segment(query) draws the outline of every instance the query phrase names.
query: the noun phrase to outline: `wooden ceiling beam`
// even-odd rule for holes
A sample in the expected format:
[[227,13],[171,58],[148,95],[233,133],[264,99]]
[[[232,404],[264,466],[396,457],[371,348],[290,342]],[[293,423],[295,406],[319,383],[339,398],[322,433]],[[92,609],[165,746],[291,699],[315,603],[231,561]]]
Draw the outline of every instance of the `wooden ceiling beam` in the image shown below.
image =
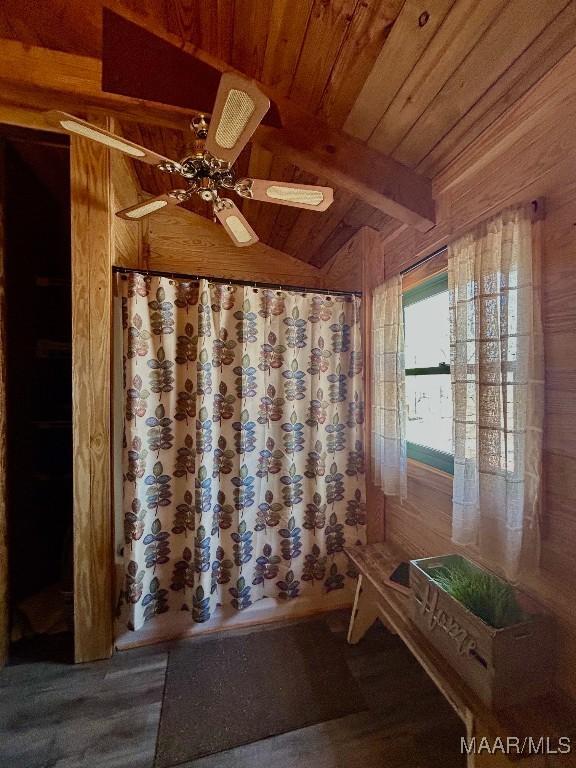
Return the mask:
[[[328,126],[319,119],[260,82],[259,87],[277,104],[283,123],[282,129],[261,125],[254,136],[255,141],[303,170],[321,176],[387,214],[422,231],[427,231],[435,225],[434,205],[430,180],[342,132]],[[0,39],[0,100],[36,110],[54,108],[71,111],[90,108],[113,114],[119,118],[185,129],[192,111],[101,91],[102,66],[100,60],[21,44],[17,41]],[[187,46],[187,52],[221,71],[230,71],[230,66],[193,46]],[[174,45],[173,35],[162,33],[161,37]]]
[[36,112],[57,108],[63,111],[88,110],[109,114],[121,119],[185,130],[189,130],[190,110],[108,93],[101,90],[102,65],[99,59],[71,54],[29,45],[6,39],[0,39],[0,102]]
[[261,125],[255,135],[255,139],[258,143],[302,169],[326,179],[335,186],[345,190],[381,211],[424,232],[429,231],[435,224],[435,213],[431,181],[341,131],[331,128],[292,103],[277,102],[285,127],[280,129]]
[[[254,136],[255,141],[303,170],[326,178],[331,183],[355,195],[379,210],[425,232],[434,227],[435,211],[430,180],[337,128],[330,127],[318,117],[272,86],[255,80],[259,88],[268,96],[281,117],[282,127],[261,124]],[[165,43],[167,58],[174,51],[187,54],[217,73],[235,71],[242,76],[242,72],[197,46],[182,42],[181,38],[154,25],[141,16],[122,8],[121,12],[107,10],[104,14],[104,51],[107,41],[119,38],[143,49]],[[114,63],[110,58],[115,49],[110,45],[107,65],[109,72]],[[123,58],[124,67],[130,66],[132,60]],[[259,73],[260,67],[251,65],[251,71]],[[134,83],[138,82],[141,74],[137,71]],[[118,56],[123,57],[123,49],[119,48]]]

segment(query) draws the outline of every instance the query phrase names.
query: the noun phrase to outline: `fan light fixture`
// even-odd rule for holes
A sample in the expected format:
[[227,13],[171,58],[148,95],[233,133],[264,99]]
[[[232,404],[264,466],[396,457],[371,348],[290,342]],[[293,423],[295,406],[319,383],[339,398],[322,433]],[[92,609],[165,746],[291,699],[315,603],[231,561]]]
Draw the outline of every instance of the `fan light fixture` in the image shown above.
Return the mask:
[[221,196],[221,190],[233,192],[244,198],[319,211],[325,211],[333,201],[333,190],[327,187],[250,178],[237,179],[234,164],[271,105],[270,101],[259,89],[254,82],[234,72],[222,75],[211,118],[199,114],[191,121],[191,128],[195,135],[195,148],[191,154],[177,162],[67,113],[55,111],[47,114],[47,119],[70,133],[79,135],[124,153],[135,159],[153,166],[161,172],[178,175],[184,183],[178,188],[117,212],[118,217],[133,220],[138,220],[168,206],[179,205],[196,195],[212,207],[214,217],[220,221],[237,247],[249,246],[258,241],[258,237],[240,210],[230,198]]

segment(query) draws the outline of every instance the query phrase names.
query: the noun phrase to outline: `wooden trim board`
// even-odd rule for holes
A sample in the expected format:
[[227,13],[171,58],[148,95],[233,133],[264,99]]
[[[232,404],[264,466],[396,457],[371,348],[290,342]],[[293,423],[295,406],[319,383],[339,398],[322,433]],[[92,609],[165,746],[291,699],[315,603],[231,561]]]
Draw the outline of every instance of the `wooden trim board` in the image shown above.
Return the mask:
[[[576,697],[576,614],[572,608],[576,576],[573,542],[576,516],[576,443],[574,439],[574,393],[576,389],[576,330],[573,298],[576,292],[576,266],[574,259],[576,239],[576,133],[576,48],[565,57],[433,181],[440,214],[435,232],[423,236],[405,229],[385,244],[386,271],[390,275],[398,272],[497,211],[515,203],[546,198],[546,218],[535,226],[542,230],[542,298],[546,376],[543,472],[542,550],[540,568],[521,574],[519,585],[548,608],[556,618],[558,637],[556,684]],[[415,557],[457,552],[477,558],[476,552],[455,546],[451,539],[452,511],[452,481],[448,478],[416,464],[409,468],[407,499],[401,504],[396,498],[387,499],[386,539]]]
[[337,610],[349,609],[352,605],[352,595],[350,590],[342,590],[343,594],[339,591],[324,595],[321,604],[316,600],[304,597],[284,604],[273,598],[265,598],[258,601],[244,611],[226,611],[219,607],[211,620],[205,623],[193,623],[188,612],[181,612],[152,619],[140,630],[134,631],[123,629],[117,625],[115,647],[119,651],[185,637],[196,637],[223,631],[240,629],[286,621],[292,619],[297,620]]
[[110,219],[110,165],[108,149],[80,137],[71,137],[72,267],[73,430],[74,580],[75,661],[82,662],[110,656],[112,652],[113,626],[112,611],[113,565],[111,482],[111,377],[112,257],[112,223]]
[[[140,195],[131,166],[124,157],[79,137],[71,141],[71,163],[73,338],[74,537],[76,661],[86,661],[109,656],[112,649],[112,613],[114,602],[111,585],[112,541],[110,451],[110,392],[111,262],[136,267],[143,263],[143,226],[135,222],[129,225],[113,216],[109,204],[112,199],[112,209],[120,208]],[[7,559],[2,488],[4,475],[0,473],[0,668],[9,644],[7,592],[3,591],[7,575]],[[36,110],[0,105],[0,122],[35,129],[55,131]],[[2,360],[0,356],[0,435],[5,413],[3,401]],[[2,262],[0,266],[0,307],[3,297]],[[5,444],[0,441],[0,465]],[[2,241],[0,228],[0,255]]]

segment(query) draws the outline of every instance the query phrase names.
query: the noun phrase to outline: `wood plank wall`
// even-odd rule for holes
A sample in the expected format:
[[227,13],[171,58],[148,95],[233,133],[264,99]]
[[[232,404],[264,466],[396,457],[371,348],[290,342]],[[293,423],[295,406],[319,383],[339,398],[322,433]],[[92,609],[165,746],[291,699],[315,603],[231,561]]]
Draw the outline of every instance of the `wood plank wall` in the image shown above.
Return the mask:
[[277,284],[316,287],[323,287],[324,281],[321,270],[261,243],[245,248],[238,248],[230,240],[221,226],[193,213],[175,208],[169,211],[161,212],[149,218],[144,247],[146,267],[153,270],[162,270],[244,280],[252,280]]
[[85,139],[73,137],[71,141],[72,252],[73,413],[74,571],[75,659],[79,662],[110,656],[112,648],[112,535],[110,447],[111,291],[112,233],[110,217],[110,167],[108,149]]
[[[543,244],[543,311],[546,363],[546,410],[544,458],[545,488],[542,564],[540,572],[528,575],[523,586],[535,593],[556,615],[559,627],[559,654],[558,685],[576,695],[576,612],[573,605],[576,586],[576,330],[576,98],[576,52],[575,48],[492,126],[434,182],[438,211],[438,226],[425,236],[402,227],[384,243],[386,275],[390,276],[450,240],[480,220],[512,203],[545,197],[546,215],[542,224]],[[386,537],[411,556],[432,555],[456,550],[450,539],[452,478],[442,473],[410,461],[408,499],[403,505],[395,499],[386,499]]]
[[140,265],[142,224],[124,221],[112,215],[114,211],[138,201],[139,191],[135,183],[131,165],[124,157],[88,140],[73,137],[71,141],[73,382],[74,496],[74,561],[75,659],[79,662],[107,657],[112,653],[113,631],[113,573],[111,435],[111,387],[112,265],[135,266]]

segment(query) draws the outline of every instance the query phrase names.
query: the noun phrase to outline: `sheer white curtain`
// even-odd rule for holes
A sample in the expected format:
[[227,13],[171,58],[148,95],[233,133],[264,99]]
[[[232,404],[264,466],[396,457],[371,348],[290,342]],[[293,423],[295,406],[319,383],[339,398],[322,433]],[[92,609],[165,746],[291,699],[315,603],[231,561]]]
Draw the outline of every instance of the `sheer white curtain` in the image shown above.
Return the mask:
[[537,560],[540,493],[544,386],[542,334],[540,309],[538,253],[533,244],[531,206],[518,206],[507,210],[476,228],[449,246],[448,257],[451,326],[451,365],[454,409],[454,440],[453,541],[459,544],[477,546],[480,555],[498,567],[513,581],[517,576],[521,565],[534,565]]
[[407,479],[406,427],[404,344],[404,332],[402,302],[402,278],[397,274],[375,289],[373,299],[372,336],[372,446],[373,482],[388,495],[398,495],[402,499],[406,498]]

